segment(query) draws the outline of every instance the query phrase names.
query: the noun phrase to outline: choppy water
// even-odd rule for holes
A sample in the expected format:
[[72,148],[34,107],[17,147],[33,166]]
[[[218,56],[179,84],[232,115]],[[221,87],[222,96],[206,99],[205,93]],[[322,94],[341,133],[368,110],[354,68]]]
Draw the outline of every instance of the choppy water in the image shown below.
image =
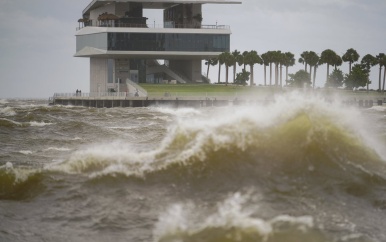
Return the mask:
[[123,108],[101,109],[61,106],[47,106],[46,101],[0,100],[0,241],[141,241],[178,242],[204,241],[325,242],[330,241],[349,242],[386,241],[386,106],[360,110],[325,101],[321,98],[294,93],[275,98],[275,102],[265,106],[190,109],[148,108]]

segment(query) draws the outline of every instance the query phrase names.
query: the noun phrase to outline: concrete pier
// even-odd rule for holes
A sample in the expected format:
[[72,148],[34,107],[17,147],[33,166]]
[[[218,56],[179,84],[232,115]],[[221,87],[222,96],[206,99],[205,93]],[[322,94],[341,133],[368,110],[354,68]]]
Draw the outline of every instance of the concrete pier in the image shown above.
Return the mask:
[[[50,99],[50,105],[65,105],[80,106],[98,108],[130,107],[147,107],[156,106],[154,107],[165,106],[174,108],[185,107],[191,107],[195,108],[206,107],[220,107],[229,106],[248,105],[252,106],[258,104],[269,104],[272,100],[265,99],[241,98],[227,97],[209,98],[201,97],[203,98],[193,97],[179,97],[175,98],[169,97],[164,98],[132,97],[119,98],[115,97],[92,97],[76,97],[54,97]],[[343,101],[343,104],[349,106],[356,106],[362,108],[372,108],[374,105],[381,106],[386,103],[386,99],[373,100],[363,99],[354,100],[350,99],[350,100]]]
[[185,99],[177,98],[141,98],[119,99],[97,98],[89,99],[91,98],[77,97],[55,97],[50,102],[51,105],[65,105],[80,106],[98,108],[130,107],[141,107],[160,106],[164,106],[176,108],[183,107],[192,107],[196,108],[203,107],[217,107],[233,105],[238,105],[242,102],[234,102],[234,100],[226,99],[213,99],[183,98]]

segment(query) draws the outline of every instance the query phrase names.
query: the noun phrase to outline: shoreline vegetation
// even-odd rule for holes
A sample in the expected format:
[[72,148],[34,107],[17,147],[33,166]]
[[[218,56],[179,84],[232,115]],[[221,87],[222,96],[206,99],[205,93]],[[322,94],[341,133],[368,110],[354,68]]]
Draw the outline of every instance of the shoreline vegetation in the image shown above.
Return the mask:
[[[237,50],[230,52],[224,52],[215,58],[207,59],[205,63],[207,67],[207,79],[209,74],[211,66],[218,66],[218,75],[217,84],[222,80],[221,73],[222,67],[225,67],[225,84],[227,85],[231,83],[244,85],[255,86],[255,80],[254,65],[262,65],[264,68],[264,86],[272,86],[281,87],[286,86],[315,88],[315,80],[318,67],[322,65],[327,65],[327,70],[324,88],[342,88],[350,90],[354,90],[360,88],[364,88],[369,92],[369,86],[372,82],[369,78],[371,70],[379,67],[379,78],[375,83],[379,92],[385,92],[386,72],[386,56],[383,52],[375,56],[367,54],[360,59],[361,57],[355,49],[350,48],[340,57],[337,53],[330,49],[324,50],[320,55],[312,51],[304,51],[297,60],[292,52],[268,51],[260,55],[254,50],[241,52]],[[304,70],[299,70],[295,73],[289,74],[289,68],[295,65],[297,62],[304,65]],[[344,73],[339,68],[346,61],[349,66],[349,73]],[[242,71],[238,73],[235,71],[237,66],[242,66]],[[330,66],[332,70],[330,73]]]

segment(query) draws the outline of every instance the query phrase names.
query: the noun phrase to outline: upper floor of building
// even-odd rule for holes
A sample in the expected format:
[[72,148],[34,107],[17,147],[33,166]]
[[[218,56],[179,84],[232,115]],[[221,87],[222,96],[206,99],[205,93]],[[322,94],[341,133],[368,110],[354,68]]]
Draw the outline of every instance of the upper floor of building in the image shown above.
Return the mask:
[[[212,29],[223,28],[230,28],[227,26],[214,24],[210,25],[202,25],[203,18],[202,7],[203,4],[240,4],[242,1],[230,0],[145,0],[92,0],[90,4],[82,11],[82,18],[78,19],[79,25],[78,29],[89,26],[98,27],[113,27],[146,28],[208,28]],[[156,9],[163,10],[163,26],[147,23],[148,18],[144,14],[144,9]]]

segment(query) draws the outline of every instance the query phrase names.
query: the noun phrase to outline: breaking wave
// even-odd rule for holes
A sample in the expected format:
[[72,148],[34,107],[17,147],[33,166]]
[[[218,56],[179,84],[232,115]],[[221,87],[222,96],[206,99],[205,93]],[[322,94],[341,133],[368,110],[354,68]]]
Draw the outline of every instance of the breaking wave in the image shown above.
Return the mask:
[[10,128],[19,127],[43,127],[48,125],[52,125],[54,123],[39,122],[35,121],[27,122],[20,122],[5,118],[0,118],[0,127],[6,127]]
[[16,115],[16,114],[15,110],[11,107],[6,107],[4,108],[0,108],[0,115],[7,116],[12,116]]
[[[268,220],[261,219],[253,216],[254,210],[244,208],[247,197],[237,193],[217,205],[214,212],[209,213],[202,208],[197,209],[195,203],[179,204],[175,204],[169,207],[159,218],[154,231],[154,241],[164,242],[171,241],[208,241],[209,237],[213,241],[266,241],[269,237],[274,238],[280,229],[279,224],[286,224],[286,228],[281,230],[286,230],[294,236],[306,239],[306,232],[310,230],[313,226],[313,219],[310,217],[301,217],[281,216]],[[198,210],[203,214],[196,214]]]
[[41,190],[43,189],[41,181],[44,176],[40,171],[31,169],[15,168],[11,162],[7,162],[6,164],[0,167],[0,199],[13,199],[17,200],[30,198],[40,193]]
[[[211,209],[199,206],[191,202],[178,204],[174,204],[168,208],[159,217],[153,232],[155,242],[192,241],[226,241],[231,242],[235,241],[272,242],[288,242],[303,241],[326,242],[333,241],[317,227],[312,216],[299,216],[281,215],[271,218],[262,218],[258,217],[259,209],[255,202],[249,201],[254,199],[248,194],[242,194],[238,192],[230,196],[223,201],[217,204],[215,208]],[[357,235],[344,236],[340,241],[358,241],[364,239],[364,235],[356,234]]]
[[380,168],[384,169],[385,156],[382,142],[376,141],[372,135],[365,132],[365,122],[358,111],[327,102],[320,98],[314,97],[306,98],[292,95],[277,98],[275,103],[268,107],[262,106],[254,108],[221,109],[211,112],[216,114],[206,115],[200,115],[195,118],[189,115],[186,119],[177,119],[176,124],[171,126],[166,137],[155,150],[139,152],[123,141],[118,141],[112,144],[99,144],[73,153],[70,158],[61,163],[47,168],[70,173],[86,174],[93,177],[115,174],[123,174],[129,176],[145,177],[157,173],[169,172],[174,175],[176,169],[191,173],[196,170],[201,174],[203,170],[212,171],[220,167],[233,169],[235,165],[241,167],[254,166],[258,165],[267,172],[271,172],[277,169],[285,169],[289,172],[301,171],[329,173],[331,168],[336,174],[336,169],[347,170],[359,170],[372,173]]

